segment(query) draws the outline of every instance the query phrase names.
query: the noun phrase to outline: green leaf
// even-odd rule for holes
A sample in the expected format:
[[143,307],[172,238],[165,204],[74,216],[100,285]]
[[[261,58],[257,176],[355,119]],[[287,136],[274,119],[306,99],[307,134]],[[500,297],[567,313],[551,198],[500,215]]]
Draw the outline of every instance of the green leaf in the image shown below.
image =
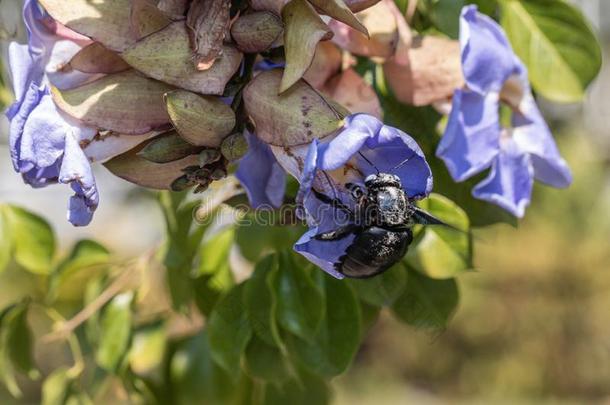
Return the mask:
[[171,384],[175,396],[174,400],[179,404],[186,404],[193,403],[194,399],[200,403],[219,405],[230,403],[229,399],[232,397],[235,388],[232,376],[215,363],[212,357],[209,341],[209,336],[205,331],[200,333],[184,341],[179,343],[171,359],[169,368]]
[[[84,286],[83,299],[83,307],[86,307],[96,300],[103,291],[104,291],[106,278],[105,276],[99,276],[90,281]],[[98,343],[101,335],[100,328],[100,311],[97,311],[88,318],[85,323],[85,336],[90,344],[95,345]]]
[[107,270],[107,266],[103,266],[109,261],[110,255],[109,251],[102,245],[92,240],[80,240],[73,248],[70,254],[53,272],[50,278],[48,296],[50,300],[55,300],[60,293],[63,299],[78,299],[82,298],[83,291],[82,286],[87,284],[88,280],[92,279],[102,274]]
[[187,193],[161,192],[159,196],[159,201],[166,222],[167,236],[165,254],[163,261],[167,269],[167,275],[170,292],[174,309],[179,310],[185,309],[193,295],[193,283],[191,275],[194,260],[202,239],[209,225],[194,225],[193,215],[194,211],[201,202],[197,201],[186,201]]
[[464,211],[449,199],[437,194],[432,194],[427,198],[419,203],[420,207],[456,229],[442,226],[427,226],[417,235],[416,240],[411,246],[405,258],[406,262],[413,268],[429,277],[439,279],[452,278],[472,267],[472,254],[471,239],[468,233],[469,227],[469,221]]
[[218,275],[223,272],[222,280],[226,278],[225,273],[230,272],[229,263],[229,257],[234,238],[235,232],[233,227],[229,227],[216,234],[208,240],[203,243],[200,253],[200,264],[194,276],[205,275]]
[[167,340],[166,332],[163,323],[157,323],[140,329],[134,333],[133,342],[129,351],[128,358],[131,371],[140,376],[145,376],[153,374],[157,369],[163,365]]
[[319,276],[320,282],[324,287],[325,296],[324,305],[325,310],[322,324],[317,333],[311,341],[306,341],[295,336],[290,336],[287,340],[289,351],[309,370],[318,375],[331,377],[341,374],[348,368],[360,345],[362,326],[360,308],[359,304],[354,293],[347,283],[333,278],[320,272]]
[[130,342],[132,322],[131,305],[133,298],[133,293],[130,292],[119,295],[112,299],[105,309],[100,320],[101,335],[99,339],[99,345],[96,354],[96,361],[99,366],[110,372],[117,371],[124,359]]
[[407,287],[403,295],[398,298],[392,307],[393,313],[402,321],[410,325],[421,328],[440,329],[444,328],[457,307],[459,300],[459,294],[457,285],[454,279],[444,280],[437,280],[429,278],[413,270],[408,271]]
[[282,226],[264,225],[258,222],[272,221],[271,217],[277,214],[269,210],[269,218],[260,216],[266,214],[262,212],[257,214],[258,220],[252,215],[245,217],[244,221],[248,220],[247,224],[241,225],[236,228],[236,242],[239,247],[240,251],[244,256],[248,260],[255,263],[265,255],[271,252],[278,251],[284,249],[290,249],[294,244],[306,230],[303,226]]
[[6,206],[0,204],[0,273],[6,268],[9,263],[11,259],[12,243],[10,236],[9,225],[5,214]]
[[281,347],[282,343],[276,320],[276,311],[278,298],[273,283],[278,271],[278,259],[277,255],[270,255],[258,263],[251,278],[246,283],[244,293],[244,302],[251,326],[255,334],[267,344]]
[[270,345],[257,337],[253,336],[246,349],[245,356],[245,369],[247,374],[254,378],[276,383],[280,382],[288,378],[289,374],[286,362],[281,352],[276,346]]
[[277,275],[274,279],[274,286],[278,296],[278,303],[277,314],[280,325],[285,329],[305,340],[312,340],[319,330],[324,314],[323,292],[314,282],[306,269],[298,265],[289,252],[282,252],[279,257],[279,270]]
[[235,282],[230,266],[229,257],[233,244],[235,231],[233,227],[229,227],[212,236],[209,240],[204,241],[201,247],[199,255],[200,264],[191,275],[191,277],[196,277],[192,286],[195,292],[195,301],[202,313],[209,315],[220,296],[234,286]]
[[4,209],[5,217],[9,225],[9,231],[12,237],[15,261],[27,270],[33,273],[47,275],[51,270],[51,264],[55,251],[55,239],[53,231],[48,223],[42,218],[30,212],[16,206],[8,205]]
[[464,5],[464,0],[434,0],[428,10],[429,17],[437,28],[442,32],[452,38],[458,38],[459,30],[459,17],[461,10]]
[[51,373],[45,380],[42,387],[42,405],[64,405],[69,395],[72,383],[72,379],[70,375],[68,367],[60,367]]
[[281,385],[275,384],[269,384],[267,387],[263,404],[268,405],[286,404],[295,405],[325,405],[330,403],[331,399],[331,391],[329,385],[321,378],[310,374],[302,370],[296,378],[292,378]]
[[347,281],[354,289],[361,300],[371,305],[379,307],[388,306],[392,304],[403,292],[406,285],[407,276],[402,265],[396,265],[380,275],[369,279],[351,279]]
[[252,335],[252,329],[244,306],[243,299],[244,284],[240,284],[229,291],[218,303],[212,312],[208,325],[209,341],[213,359],[226,371],[233,376],[238,376],[241,357]]
[[15,369],[24,373],[32,379],[37,379],[39,375],[33,356],[33,335],[27,321],[27,318],[29,306],[25,303],[14,308],[2,321],[2,328],[6,330],[6,343],[10,359]]
[[0,313],[0,378],[11,395],[16,398],[22,398],[22,392],[18,385],[14,373],[13,366],[10,360],[10,348],[8,342],[9,328],[4,326],[11,314],[19,305],[10,305],[2,310]]
[[517,55],[521,58],[528,68],[529,76],[535,90],[548,99],[560,102],[577,102],[583,99],[586,88],[597,75],[601,67],[601,49],[596,38],[582,13],[575,7],[562,0],[505,0],[501,2],[502,8],[502,23]]

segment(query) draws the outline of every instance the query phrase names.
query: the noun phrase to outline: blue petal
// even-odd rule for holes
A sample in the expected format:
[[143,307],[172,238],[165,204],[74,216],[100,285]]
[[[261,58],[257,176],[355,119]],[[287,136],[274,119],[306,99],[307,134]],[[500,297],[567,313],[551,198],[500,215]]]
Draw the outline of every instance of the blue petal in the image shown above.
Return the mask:
[[473,196],[480,199],[493,203],[501,207],[517,217],[522,218],[525,212],[525,208],[529,205],[530,201],[533,184],[533,169],[529,155],[524,151],[511,139],[503,139],[502,144],[501,151],[493,163],[489,176],[476,186],[473,190]]
[[318,221],[317,225],[311,226],[309,230],[300,238],[294,246],[294,250],[299,253],[326,272],[334,277],[341,279],[345,277],[335,269],[335,264],[339,262],[341,258],[345,253],[347,249],[353,242],[355,235],[351,235],[338,241],[320,241],[313,238],[317,234],[334,230],[341,226],[349,223],[349,218],[342,212],[334,209],[328,205],[322,203],[313,196],[307,198],[306,209],[309,215]]
[[74,226],[84,226],[89,224],[99,203],[99,198],[95,180],[88,160],[78,143],[72,136],[66,136],[65,141],[65,147],[58,181],[63,184],[70,184],[75,194],[70,199],[68,211],[68,219]]
[[458,182],[467,179],[489,167],[492,161],[497,155],[499,151],[499,141],[501,129],[499,122],[499,102],[497,93],[491,93],[485,96],[466,90],[455,90],[452,109],[444,135],[439,143],[436,155],[444,161],[452,178]]
[[484,95],[491,91],[500,92],[505,81],[512,75],[518,73],[521,65],[513,51],[503,30],[494,20],[478,12],[476,5],[469,5],[462,9],[460,24],[460,41],[462,52],[462,67],[467,85],[472,90]]
[[[431,192],[433,183],[431,170],[420,147],[413,138],[398,129],[385,125],[376,118],[366,114],[354,114],[345,119],[346,124],[342,132],[329,142],[322,143],[318,149],[318,169],[328,171],[336,170],[346,165],[351,160],[354,164],[355,168],[361,175],[362,180],[368,175],[376,173],[376,168],[381,172],[397,174],[401,179],[402,184],[408,196],[412,198],[421,198],[426,196]],[[375,167],[371,166],[358,152],[365,156]]]
[[528,93],[520,105],[520,111],[513,112],[513,138],[520,148],[530,154],[534,170],[534,175],[537,180],[554,187],[563,188],[569,186],[572,181],[572,176],[571,171],[566,162],[561,156],[551,133],[534,100],[533,96]]
[[249,145],[248,153],[240,160],[236,176],[245,189],[252,207],[257,208],[265,206],[281,207],[284,198],[286,183],[286,174],[276,160],[268,145],[262,142],[254,135],[246,131],[245,135]]

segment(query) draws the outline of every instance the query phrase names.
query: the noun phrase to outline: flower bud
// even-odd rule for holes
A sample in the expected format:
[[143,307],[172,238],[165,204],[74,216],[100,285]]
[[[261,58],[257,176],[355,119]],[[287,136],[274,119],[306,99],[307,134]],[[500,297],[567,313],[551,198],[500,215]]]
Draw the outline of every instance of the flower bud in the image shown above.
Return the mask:
[[202,167],[216,162],[220,160],[222,156],[220,152],[216,149],[204,149],[199,155],[199,165]]
[[239,133],[235,133],[226,138],[223,142],[221,146],[221,150],[222,154],[227,160],[231,161],[235,161],[240,159],[247,153],[248,149],[248,144],[246,139],[243,134]]
[[200,148],[197,147],[187,142],[178,135],[176,131],[171,131],[154,139],[143,148],[137,155],[149,161],[156,163],[167,163],[184,158],[197,152]]

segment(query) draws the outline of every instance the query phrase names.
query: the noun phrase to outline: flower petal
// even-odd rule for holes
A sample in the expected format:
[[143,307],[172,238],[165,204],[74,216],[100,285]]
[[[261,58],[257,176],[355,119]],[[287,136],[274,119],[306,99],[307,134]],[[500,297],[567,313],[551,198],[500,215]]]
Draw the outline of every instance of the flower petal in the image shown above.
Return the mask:
[[94,176],[89,162],[87,158],[76,140],[68,134],[65,138],[65,148],[62,160],[61,170],[59,174],[59,182],[63,184],[70,184],[75,194],[69,200],[68,219],[74,226],[84,226],[89,224],[99,203],[99,197]]
[[499,92],[508,78],[520,70],[516,63],[518,61],[502,28],[491,18],[478,12],[475,4],[463,8],[460,20],[460,40],[462,51],[462,65],[467,85],[471,89],[482,94],[492,91]]
[[281,206],[285,195],[286,177],[285,172],[276,160],[268,145],[262,142],[254,135],[248,132],[244,132],[249,145],[248,153],[240,160],[236,176],[246,191],[251,204],[253,208],[258,208],[264,205],[277,207]]
[[513,112],[513,137],[515,141],[521,149],[531,154],[531,158],[534,170],[534,175],[536,179],[551,186],[561,188],[569,186],[572,181],[572,176],[571,171],[566,162],[561,156],[551,133],[538,108],[532,95],[527,93],[520,105],[520,112]]
[[453,99],[453,104],[445,132],[438,146],[436,155],[444,161],[454,181],[462,181],[480,172],[489,166],[498,153],[501,128],[499,122],[499,102],[497,93],[491,93],[486,96],[482,96],[477,93],[466,90],[456,90]]
[[334,277],[340,279],[345,277],[335,269],[335,265],[345,253],[347,249],[353,242],[355,235],[350,235],[342,239],[335,241],[320,241],[313,238],[317,234],[334,230],[343,225],[345,225],[350,222],[346,215],[326,204],[323,204],[312,195],[307,199],[306,206],[306,211],[318,220],[317,225],[312,225],[308,231],[297,242],[294,246],[294,250],[302,255],[310,261]]
[[[401,177],[402,185],[410,198],[420,198],[429,194],[432,188],[432,174],[422,150],[415,141],[407,134],[395,128],[385,125],[375,117],[365,114],[355,114],[345,118],[345,126],[342,132],[329,142],[321,143],[318,152],[318,169],[328,171],[336,170],[344,166],[349,162],[361,176],[361,181],[369,175],[378,172],[393,173]],[[372,164],[368,163],[359,153],[367,158]]]
[[529,155],[524,151],[521,150],[514,140],[510,139],[503,140],[501,151],[493,163],[489,176],[476,186],[473,190],[473,197],[481,199],[493,203],[501,207],[517,217],[522,218],[525,212],[525,208],[529,205],[533,184],[533,169]]

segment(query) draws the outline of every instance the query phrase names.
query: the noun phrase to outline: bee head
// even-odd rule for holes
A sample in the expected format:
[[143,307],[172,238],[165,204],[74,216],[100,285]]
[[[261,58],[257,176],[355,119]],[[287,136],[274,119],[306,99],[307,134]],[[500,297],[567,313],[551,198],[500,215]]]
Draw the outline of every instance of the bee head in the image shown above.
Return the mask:
[[395,187],[402,188],[401,182],[399,177],[395,175],[386,173],[381,173],[377,174],[372,174],[366,177],[365,182],[365,186],[368,188]]

